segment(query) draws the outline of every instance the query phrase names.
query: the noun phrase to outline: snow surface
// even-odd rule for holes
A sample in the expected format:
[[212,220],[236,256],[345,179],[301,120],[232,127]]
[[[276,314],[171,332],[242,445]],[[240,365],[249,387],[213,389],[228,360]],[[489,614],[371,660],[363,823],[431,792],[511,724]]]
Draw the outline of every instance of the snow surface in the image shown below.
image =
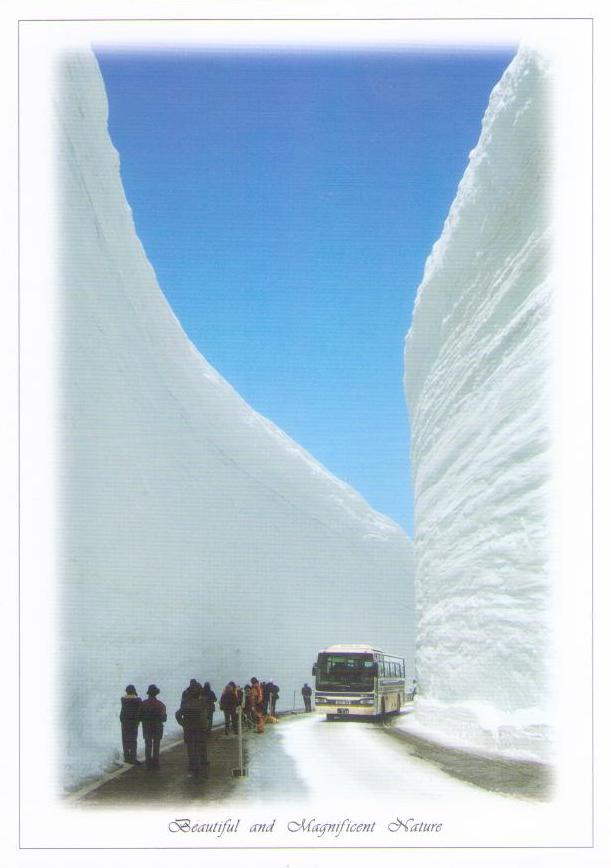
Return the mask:
[[457,779],[429,762],[412,755],[404,743],[391,737],[377,722],[354,720],[329,723],[316,712],[293,720],[282,719],[278,726],[268,726],[263,739],[249,738],[247,742],[249,776],[243,779],[242,791],[231,797],[237,799],[244,795],[248,804],[297,801],[301,804],[311,803],[319,810],[325,805],[346,806],[347,802],[358,799],[359,806],[371,807],[389,803],[396,809],[407,801],[411,807],[422,802],[462,800],[473,806],[489,807],[495,803],[507,803],[507,796],[485,790],[473,784]]
[[529,49],[520,51],[492,93],[480,136],[439,239],[429,257],[418,293],[405,353],[405,384],[412,425],[412,454],[416,523],[417,673],[419,689],[415,725],[456,742],[545,757],[549,746],[546,670],[549,641],[548,509],[549,447],[550,215],[546,195],[549,167],[547,101],[549,74],[542,59]]
[[70,787],[101,772],[117,755],[120,747],[119,698],[129,681],[143,693],[150,682],[158,683],[169,713],[167,734],[179,729],[172,718],[189,677],[210,680],[218,695],[227,679],[272,678],[280,685],[280,708],[291,707],[319,649],[335,642],[367,642],[413,659],[413,554],[411,541],[394,522],[374,512],[357,493],[331,475],[277,427],[251,409],[189,342],[167,303],[137,237],[120,179],[119,160],[107,134],[107,103],[101,76],[92,54],[76,53],[64,59],[56,108],[60,169],[62,320],[61,470],[62,510],[60,659],[63,667],[62,724],[66,731],[64,785]]

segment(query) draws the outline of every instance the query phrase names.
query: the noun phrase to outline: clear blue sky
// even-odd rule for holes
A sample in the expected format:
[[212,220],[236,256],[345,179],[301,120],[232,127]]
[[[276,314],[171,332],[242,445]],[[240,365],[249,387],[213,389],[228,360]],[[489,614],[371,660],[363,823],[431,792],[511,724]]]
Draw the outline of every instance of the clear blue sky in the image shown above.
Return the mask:
[[134,53],[97,51],[110,105],[110,134],[120,154],[123,183],[140,237],[163,290],[188,335],[204,355],[255,409],[275,422],[337,476],[351,484],[376,508],[413,532],[408,420],[403,391],[403,343],[426,258],[439,234],[480,129],[489,94],[514,54],[510,49],[490,51],[407,53],[354,51],[321,53]]

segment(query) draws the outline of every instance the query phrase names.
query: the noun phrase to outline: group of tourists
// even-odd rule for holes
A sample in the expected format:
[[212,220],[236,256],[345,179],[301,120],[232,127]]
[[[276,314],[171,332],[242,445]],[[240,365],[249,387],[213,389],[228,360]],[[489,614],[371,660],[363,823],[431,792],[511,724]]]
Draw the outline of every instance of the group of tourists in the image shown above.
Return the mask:
[[242,688],[233,681],[228,682],[221,695],[220,707],[224,715],[224,731],[227,736],[232,732],[238,734],[240,715],[243,724],[250,728],[255,727],[258,734],[264,733],[266,711],[265,706],[265,697],[264,684],[254,677]]
[[268,716],[275,717],[277,703],[279,695],[279,688],[273,681],[265,682],[260,682],[254,677],[242,688],[232,681],[227,684],[222,693],[219,705],[224,714],[224,727],[225,735],[229,735],[231,731],[237,734],[239,717],[241,713],[243,723],[250,728],[254,727],[257,733],[264,733],[265,720]]
[[[157,698],[160,692],[154,683],[147,688],[147,699],[142,700],[133,684],[128,684],[121,700],[121,720],[124,762],[138,766],[137,751],[138,726],[141,722],[145,745],[145,760],[147,769],[159,769],[159,753],[164,724],[167,720],[166,705]],[[207,754],[207,737],[212,727],[217,698],[208,681],[203,684],[193,678],[182,694],[180,707],[175,714],[175,718],[182,728],[184,741],[187,748],[189,770],[197,774],[209,764]],[[263,734],[265,726],[265,718],[269,715],[274,716],[280,688],[272,681],[260,683],[255,676],[242,689],[232,680],[224,688],[218,703],[224,715],[224,734],[238,733],[239,714],[248,727],[255,728],[257,733]]]

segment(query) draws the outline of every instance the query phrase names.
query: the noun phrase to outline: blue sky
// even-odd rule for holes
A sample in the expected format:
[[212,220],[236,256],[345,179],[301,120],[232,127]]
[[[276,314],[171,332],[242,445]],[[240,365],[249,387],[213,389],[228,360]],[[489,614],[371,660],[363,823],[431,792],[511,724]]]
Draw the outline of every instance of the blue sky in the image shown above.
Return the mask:
[[373,506],[413,532],[408,416],[403,393],[403,343],[426,258],[439,234],[479,131],[490,92],[515,53],[509,49],[490,51],[412,52],[140,53],[96,51],[108,94],[110,134],[121,158],[122,179],[140,237],[163,291],[188,335],[202,353],[255,409],[275,422],[337,476],[354,486]]

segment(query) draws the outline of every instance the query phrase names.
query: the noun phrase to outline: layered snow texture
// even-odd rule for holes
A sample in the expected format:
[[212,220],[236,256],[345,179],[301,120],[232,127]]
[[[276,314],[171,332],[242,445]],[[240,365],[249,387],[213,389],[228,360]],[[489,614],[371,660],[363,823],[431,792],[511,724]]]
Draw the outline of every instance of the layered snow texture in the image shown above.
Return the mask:
[[275,426],[252,410],[189,342],[165,300],[139,242],[120,179],[119,160],[107,134],[107,100],[94,56],[80,53],[64,60],[57,109],[61,191],[63,312],[62,469],[63,505],[61,658],[63,666],[64,785],[70,787],[101,772],[120,752],[119,700],[126,683],[134,683],[142,695],[151,681],[158,685],[169,712],[168,733],[180,731],[172,718],[188,679],[210,680],[218,695],[229,678],[244,683],[253,675],[280,685],[280,709],[292,707],[320,648],[336,642],[367,642],[413,658],[413,553],[411,541],[395,523],[371,510],[359,495],[334,477]]
[[549,155],[546,138],[548,74],[544,62],[533,52],[521,50],[493,91],[477,143],[442,232],[427,262],[406,341],[405,382],[412,423],[412,453],[416,523],[417,670],[419,689],[418,716],[421,726],[443,730],[452,741],[480,744],[488,748],[539,752],[547,742],[546,679],[548,588],[548,490],[550,437],[548,403],[550,304],[550,218],[546,196]]

